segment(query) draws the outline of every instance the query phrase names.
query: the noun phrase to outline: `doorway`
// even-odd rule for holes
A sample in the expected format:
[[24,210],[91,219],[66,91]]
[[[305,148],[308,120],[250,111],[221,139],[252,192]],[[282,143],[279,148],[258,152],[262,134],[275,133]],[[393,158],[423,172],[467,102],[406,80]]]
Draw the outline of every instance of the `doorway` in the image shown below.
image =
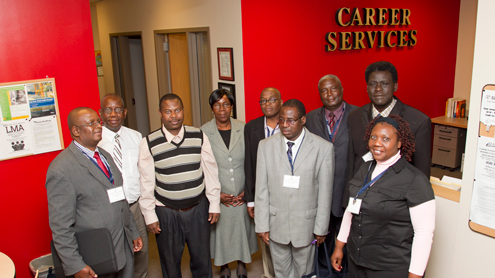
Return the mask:
[[138,131],[144,136],[150,133],[149,118],[147,99],[146,79],[145,78],[143,52],[142,41],[140,32],[134,33],[110,34],[113,71],[114,77],[115,93],[119,95],[124,99],[127,110],[127,117],[124,123],[125,126]]
[[208,101],[209,96],[212,90],[211,59],[210,54],[209,31],[208,27],[197,28],[166,30],[159,30],[155,31],[155,45],[157,65],[159,96],[171,93],[179,95],[183,102],[184,106],[184,124],[199,127],[213,118]]

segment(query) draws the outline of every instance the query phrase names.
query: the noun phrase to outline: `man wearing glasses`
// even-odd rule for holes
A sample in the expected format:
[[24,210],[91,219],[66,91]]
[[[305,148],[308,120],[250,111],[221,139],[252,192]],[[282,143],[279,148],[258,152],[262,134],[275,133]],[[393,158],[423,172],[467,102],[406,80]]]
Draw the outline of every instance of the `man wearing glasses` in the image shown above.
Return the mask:
[[261,240],[269,246],[273,262],[276,277],[299,277],[310,273],[313,267],[315,247],[312,243],[319,245],[324,242],[328,231],[332,194],[334,163],[333,145],[304,128],[306,121],[306,113],[304,105],[298,100],[292,99],[283,104],[279,116],[280,133],[261,141],[258,148],[257,163],[255,201],[255,217],[256,231]]
[[137,227],[143,240],[143,248],[134,254],[134,277],[139,278],[143,278],[148,277],[147,271],[149,258],[148,251],[148,234],[144,219],[139,206],[138,201],[140,194],[140,176],[138,168],[139,152],[139,146],[142,136],[139,132],[123,126],[127,111],[124,105],[123,99],[118,94],[107,94],[102,99],[99,113],[104,125],[102,128],[102,139],[97,146],[112,154],[112,158],[122,174],[125,196],[137,225]]
[[[95,111],[89,108],[81,107],[70,111],[68,118],[68,125],[73,139],[72,143],[53,160],[47,172],[46,184],[49,214],[49,222],[52,233],[54,246],[60,258],[65,276],[86,277],[134,277],[132,252],[138,252],[142,247],[142,241],[132,214],[129,210],[124,194],[122,177],[110,154],[96,146],[102,137],[102,123]],[[76,233],[102,228],[110,233],[115,251],[118,272],[107,275],[96,274],[79,254],[79,248],[76,238]]]
[[[254,210],[254,206],[256,171],[256,167],[258,147],[260,141],[280,132],[278,121],[280,109],[283,103],[279,89],[268,87],[261,92],[259,104],[264,115],[251,121],[245,125],[244,131],[245,149],[245,200],[247,203],[247,209],[249,214],[253,219],[255,214]],[[263,273],[262,278],[271,278],[275,277],[269,248],[261,241],[262,258],[263,264]]]

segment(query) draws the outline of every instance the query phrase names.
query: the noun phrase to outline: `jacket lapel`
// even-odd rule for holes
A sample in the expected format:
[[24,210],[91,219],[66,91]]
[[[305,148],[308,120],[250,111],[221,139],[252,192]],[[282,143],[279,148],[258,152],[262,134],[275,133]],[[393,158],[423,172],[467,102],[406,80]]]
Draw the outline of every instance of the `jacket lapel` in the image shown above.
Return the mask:
[[217,150],[221,150],[223,152],[227,154],[229,154],[229,150],[227,149],[225,144],[218,130],[218,128],[216,125],[216,121],[214,117],[210,122],[208,122],[205,130],[210,140],[209,140],[211,145],[214,145]]
[[229,150],[232,150],[239,141],[240,138],[242,137],[243,133],[242,125],[238,122],[236,121],[232,121],[232,118],[231,120],[231,135],[229,147]]
[[312,135],[305,127],[305,136],[303,140],[296,156],[296,158],[294,166],[294,172],[296,172],[299,167],[299,166],[303,164],[305,159],[306,159],[313,148],[313,140]]
[[[113,188],[113,186],[110,181],[102,171],[102,170],[93,163],[86,155],[81,152],[77,146],[73,143],[69,146],[69,148],[76,158],[80,164],[82,166],[88,169],[89,173],[97,180],[99,181],[102,186],[109,189]],[[112,174],[116,172],[114,171],[113,170]]]
[[324,139],[328,141],[330,141],[330,138],[328,132],[327,123],[325,117],[325,109],[326,108],[322,107],[317,111],[317,116],[319,120],[317,125],[320,130],[320,134],[324,134]]
[[279,134],[274,135],[276,139],[278,142],[279,148],[276,148],[277,153],[279,154],[280,160],[286,166],[289,171],[291,171],[291,167],[289,162],[286,150],[286,145],[282,133],[277,133]]
[[258,121],[256,122],[254,134],[255,134],[257,141],[258,141],[262,140],[266,138],[264,123],[264,116],[254,120]]
[[347,132],[348,126],[347,121],[347,117],[350,112],[351,107],[346,102],[345,104],[345,108],[344,113],[342,116],[341,121],[339,124],[338,130],[335,138],[334,142],[338,140],[339,140],[340,137]]

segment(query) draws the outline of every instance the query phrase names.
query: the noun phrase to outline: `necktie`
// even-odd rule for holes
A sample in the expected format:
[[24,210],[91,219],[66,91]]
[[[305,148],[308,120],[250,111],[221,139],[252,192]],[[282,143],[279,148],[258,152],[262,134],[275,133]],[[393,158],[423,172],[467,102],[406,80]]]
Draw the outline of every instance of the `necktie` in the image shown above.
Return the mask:
[[107,168],[104,164],[100,157],[99,153],[97,152],[94,153],[94,158],[96,159],[97,163],[100,168],[104,173],[107,177],[108,178],[110,178],[110,175]]
[[113,158],[117,166],[122,173],[123,162],[122,164],[122,150],[119,137],[120,137],[117,133],[115,136],[115,142],[113,152]]
[[330,118],[329,123],[329,129],[333,136],[333,131],[335,123],[335,114],[331,112],[330,111],[329,118]]
[[293,170],[293,159],[292,148],[294,144],[294,142],[289,142],[291,141],[287,142],[288,148],[287,154],[288,156],[289,162],[291,166],[292,172]]

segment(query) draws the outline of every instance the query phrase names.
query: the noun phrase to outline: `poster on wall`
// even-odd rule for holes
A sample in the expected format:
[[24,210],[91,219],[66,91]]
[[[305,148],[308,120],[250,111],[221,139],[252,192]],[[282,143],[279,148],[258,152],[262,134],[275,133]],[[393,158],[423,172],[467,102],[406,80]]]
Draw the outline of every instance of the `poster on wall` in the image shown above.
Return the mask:
[[53,78],[39,80],[34,80],[11,83],[0,83],[0,160],[11,159],[24,156],[37,154],[64,149],[62,136],[56,95],[55,82]]
[[470,228],[478,232],[486,234],[495,237],[495,85],[486,85],[483,89],[480,113],[478,145],[476,159],[472,198],[470,213],[470,220],[469,224]]

